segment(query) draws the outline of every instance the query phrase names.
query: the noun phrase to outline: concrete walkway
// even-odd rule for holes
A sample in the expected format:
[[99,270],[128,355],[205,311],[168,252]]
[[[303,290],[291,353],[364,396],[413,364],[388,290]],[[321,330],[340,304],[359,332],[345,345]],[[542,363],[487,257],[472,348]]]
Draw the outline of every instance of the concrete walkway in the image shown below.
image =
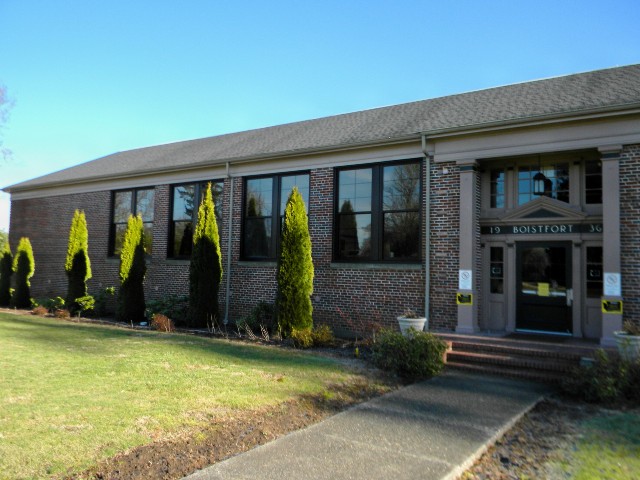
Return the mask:
[[350,479],[454,479],[470,466],[479,455],[545,394],[549,392],[548,387],[525,381],[449,371],[437,378],[413,385],[357,406],[310,427],[293,433],[267,444],[219,463],[186,477],[190,480],[219,480],[263,479],[284,480],[315,479],[319,480]]

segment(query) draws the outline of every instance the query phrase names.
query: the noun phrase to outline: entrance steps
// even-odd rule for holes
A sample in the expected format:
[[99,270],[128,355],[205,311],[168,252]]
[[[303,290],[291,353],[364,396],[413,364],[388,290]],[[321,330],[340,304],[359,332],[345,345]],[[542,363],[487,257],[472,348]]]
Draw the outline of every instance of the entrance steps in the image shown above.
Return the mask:
[[479,372],[552,383],[558,383],[564,378],[571,374],[572,370],[579,365],[592,359],[596,349],[600,348],[598,344],[565,337],[548,337],[537,335],[511,335],[507,337],[451,334],[435,334],[448,343],[449,347],[446,356],[447,367],[462,370]]

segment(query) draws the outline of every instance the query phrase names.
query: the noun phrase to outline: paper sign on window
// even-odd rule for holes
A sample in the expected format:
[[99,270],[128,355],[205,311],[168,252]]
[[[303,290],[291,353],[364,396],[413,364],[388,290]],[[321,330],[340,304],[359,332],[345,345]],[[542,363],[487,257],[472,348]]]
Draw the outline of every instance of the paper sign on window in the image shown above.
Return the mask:
[[550,294],[550,288],[549,290],[550,285],[549,283],[545,283],[539,282],[538,285],[538,293],[537,291],[538,296],[548,297]]

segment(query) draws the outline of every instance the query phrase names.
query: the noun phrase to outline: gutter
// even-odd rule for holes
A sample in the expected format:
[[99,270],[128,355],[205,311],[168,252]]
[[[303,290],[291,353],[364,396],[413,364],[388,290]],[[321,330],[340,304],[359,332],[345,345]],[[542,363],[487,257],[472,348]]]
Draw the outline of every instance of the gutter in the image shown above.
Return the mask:
[[424,160],[426,176],[425,185],[425,298],[424,302],[425,322],[425,329],[429,331],[430,309],[430,183],[430,171],[431,161],[426,146],[427,135],[423,133],[421,136],[422,151],[424,155]]

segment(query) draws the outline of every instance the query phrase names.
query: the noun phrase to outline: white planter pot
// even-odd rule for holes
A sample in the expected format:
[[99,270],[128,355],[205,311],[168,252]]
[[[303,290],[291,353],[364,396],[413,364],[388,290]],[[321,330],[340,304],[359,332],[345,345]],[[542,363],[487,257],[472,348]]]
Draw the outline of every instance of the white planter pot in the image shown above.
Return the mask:
[[618,351],[622,358],[629,361],[637,361],[640,357],[640,336],[636,335],[630,335],[622,331],[616,331],[614,334]]
[[418,331],[423,331],[426,321],[426,317],[418,318],[409,318],[402,316],[397,317],[397,318],[401,331],[403,335],[407,336],[410,328],[413,328]]

